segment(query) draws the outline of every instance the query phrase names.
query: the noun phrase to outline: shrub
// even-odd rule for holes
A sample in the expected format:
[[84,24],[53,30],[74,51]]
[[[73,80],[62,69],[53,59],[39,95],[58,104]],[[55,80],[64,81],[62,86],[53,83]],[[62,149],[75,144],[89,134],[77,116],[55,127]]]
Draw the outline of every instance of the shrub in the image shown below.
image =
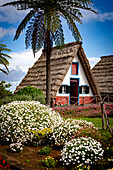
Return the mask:
[[32,100],[36,100],[37,102],[37,100],[41,102],[43,104],[47,103],[45,102],[45,98],[43,92],[41,90],[34,87],[32,87],[28,85],[28,86],[23,88],[23,89],[18,90],[17,94],[20,95],[24,95],[22,94],[27,95],[28,95],[32,97]]
[[41,130],[28,130],[29,135],[30,137],[33,136],[32,140],[32,144],[29,139],[29,141],[27,141],[27,145],[29,145],[36,146],[38,141],[38,145],[45,146],[50,146],[54,143],[52,139],[52,130],[48,128],[45,128]]
[[26,95],[25,94],[21,95],[15,94],[12,99],[12,101],[28,101],[32,100],[32,96]]
[[38,153],[44,155],[49,155],[50,151],[51,153],[51,148],[49,147],[45,147],[41,149]]
[[62,151],[61,152],[62,159],[61,157],[60,161],[62,161],[64,165],[71,166],[75,166],[77,164],[82,164],[80,163],[87,164],[92,164],[99,160],[100,159],[104,158],[103,157],[104,150],[102,149],[102,145],[98,142],[90,137],[86,138],[82,137],[75,139],[73,139],[65,144],[65,145]]
[[53,137],[55,140],[55,144],[58,145],[63,145],[70,140],[74,138],[76,138],[82,136],[91,136],[92,136],[92,134],[95,139],[99,139],[100,141],[101,136],[99,132],[98,133],[98,129],[94,127],[93,123],[85,121],[85,120],[68,119],[56,125],[53,130]]
[[0,106],[4,104],[11,103],[9,102],[16,101],[28,101],[32,100],[32,97],[27,95],[19,95],[15,94],[17,95],[7,96],[5,97],[0,100]]
[[46,160],[42,160],[42,163],[44,167],[50,168],[54,168],[56,164],[56,161],[54,160],[55,159],[49,156],[46,158],[44,159]]
[[22,144],[20,143],[13,143],[11,144],[10,145],[10,149],[11,151],[19,153],[19,152],[23,150]]
[[37,139],[35,133],[32,133],[32,131],[39,131],[44,129],[45,128],[49,128],[52,130],[54,126],[58,123],[63,121],[63,120],[59,114],[53,111],[49,108],[44,105],[43,105],[36,101],[16,101],[9,103],[0,107],[0,142],[4,143],[8,142],[9,143],[14,143],[18,142],[27,144],[28,143],[33,143],[33,140],[37,145],[39,141],[34,140]]
[[43,104],[47,104],[46,103],[44,96],[45,95],[40,94],[40,95],[34,97],[34,100],[37,101],[38,101]]
[[9,92],[11,91],[6,88],[10,88],[11,84],[9,82],[8,85],[5,81],[1,81],[0,84],[0,99],[4,97],[12,94],[12,92]]

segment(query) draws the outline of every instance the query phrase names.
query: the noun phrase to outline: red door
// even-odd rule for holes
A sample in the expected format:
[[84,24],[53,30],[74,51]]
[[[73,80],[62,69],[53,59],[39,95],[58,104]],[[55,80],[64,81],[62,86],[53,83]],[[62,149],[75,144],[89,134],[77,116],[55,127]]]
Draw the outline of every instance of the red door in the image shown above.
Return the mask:
[[78,79],[71,79],[70,82],[70,104],[75,104],[75,103],[79,104],[77,103],[78,101],[78,86],[79,82],[78,84]]

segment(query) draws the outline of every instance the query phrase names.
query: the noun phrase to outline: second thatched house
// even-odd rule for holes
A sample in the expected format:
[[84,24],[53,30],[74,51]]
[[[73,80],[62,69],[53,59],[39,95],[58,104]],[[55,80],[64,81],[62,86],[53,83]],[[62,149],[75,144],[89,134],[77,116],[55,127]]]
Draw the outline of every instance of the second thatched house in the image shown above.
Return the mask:
[[[57,103],[64,104],[72,104],[77,103],[79,104],[88,103],[88,101],[92,100],[95,95],[97,95],[100,97],[96,82],[92,73],[90,66],[83,49],[82,47],[82,43],[80,42],[74,42],[72,43],[66,44],[62,50],[61,50],[57,48],[56,47],[52,48],[51,57],[51,99],[54,99],[54,104],[59,104]],[[46,55],[45,57],[43,53],[40,57],[35,63],[32,68],[29,69],[28,72],[21,82],[18,87],[17,87],[15,92],[29,85],[37,88],[42,90],[46,98]]]
[[92,68],[92,71],[97,82],[100,94],[101,94],[102,98],[104,98],[108,96],[111,97],[108,99],[112,99],[113,102],[113,55],[108,55],[110,56],[102,56],[100,61]]

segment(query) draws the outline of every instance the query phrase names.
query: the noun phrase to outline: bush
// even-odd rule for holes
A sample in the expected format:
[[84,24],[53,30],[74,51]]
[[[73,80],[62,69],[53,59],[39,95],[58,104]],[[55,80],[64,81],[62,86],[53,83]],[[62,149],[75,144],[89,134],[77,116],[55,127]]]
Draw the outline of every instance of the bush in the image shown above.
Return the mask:
[[20,143],[13,143],[11,144],[10,145],[10,150],[13,152],[19,153],[20,152],[23,150],[22,144]]
[[45,147],[41,149],[38,153],[42,155],[49,155],[50,151],[51,153],[51,148],[49,147]]
[[46,103],[44,96],[45,95],[37,95],[39,96],[35,96],[34,99],[36,101],[38,101],[43,104],[47,104]]
[[0,106],[4,104],[11,103],[9,102],[16,101],[28,101],[32,100],[32,97],[27,95],[20,95],[14,94],[16,95],[8,96],[7,96],[1,99],[0,102]]
[[0,99],[5,97],[6,96],[13,94],[11,93],[13,92],[9,92],[11,91],[6,88],[10,88],[11,84],[9,82],[7,85],[5,81],[1,81],[0,84]]
[[44,159],[46,160],[42,160],[42,165],[45,167],[50,168],[54,168],[57,162],[58,161],[53,160],[55,159],[49,156],[46,158]]
[[22,94],[29,96],[33,97],[32,98],[32,100],[40,101],[40,103],[45,104],[46,102],[45,103],[45,98],[43,93],[40,89],[34,88],[36,87],[26,86],[28,87],[24,87],[23,89],[18,90],[17,94],[20,95],[24,95]]
[[62,151],[61,152],[62,159],[61,157],[60,161],[63,161],[63,164],[69,166],[75,166],[77,164],[92,164],[99,160],[100,159],[104,158],[103,157],[104,150],[102,149],[102,145],[98,142],[90,137],[87,138],[83,137],[79,137],[81,138],[73,139],[65,144],[65,145]]
[[26,95],[25,94],[21,95],[15,94],[12,99],[12,101],[28,101],[32,100],[32,96]]
[[48,133],[49,130],[47,130],[49,128],[52,130],[56,124],[63,121],[63,120],[59,114],[53,111],[44,105],[43,105],[36,101],[15,101],[10,103],[9,103],[0,107],[0,142],[5,143],[22,143],[27,145],[28,143],[30,144],[34,144],[32,143],[38,144],[38,138],[35,133],[31,133],[34,131],[35,132],[45,129],[46,129],[46,132],[43,133]]
[[96,139],[96,140],[100,140],[102,137],[100,133],[99,133],[97,128],[94,127],[93,123],[85,121],[85,120],[68,119],[56,125],[53,130],[53,137],[55,140],[55,144],[58,145],[63,145],[70,140],[74,138],[85,136],[89,136],[87,137],[94,136],[92,137]]

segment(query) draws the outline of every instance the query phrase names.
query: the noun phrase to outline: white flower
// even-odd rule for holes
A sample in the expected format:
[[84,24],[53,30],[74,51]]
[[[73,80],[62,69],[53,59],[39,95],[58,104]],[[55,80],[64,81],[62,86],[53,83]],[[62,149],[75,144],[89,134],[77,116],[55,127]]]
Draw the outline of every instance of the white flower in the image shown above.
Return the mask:
[[[104,153],[103,149],[102,149],[100,144],[96,140],[91,138],[92,137],[87,138],[83,137],[79,137],[81,138],[73,139],[65,144],[65,145],[62,151],[61,152],[61,156],[62,156],[61,160],[65,163],[65,159],[66,159],[66,163],[68,162],[70,165],[70,159],[71,157],[71,162],[74,164],[79,163],[92,164],[93,162],[103,158],[103,151]],[[96,155],[95,157],[95,152],[96,153],[99,153],[97,154]],[[89,144],[93,143],[92,144],[92,145]]]

